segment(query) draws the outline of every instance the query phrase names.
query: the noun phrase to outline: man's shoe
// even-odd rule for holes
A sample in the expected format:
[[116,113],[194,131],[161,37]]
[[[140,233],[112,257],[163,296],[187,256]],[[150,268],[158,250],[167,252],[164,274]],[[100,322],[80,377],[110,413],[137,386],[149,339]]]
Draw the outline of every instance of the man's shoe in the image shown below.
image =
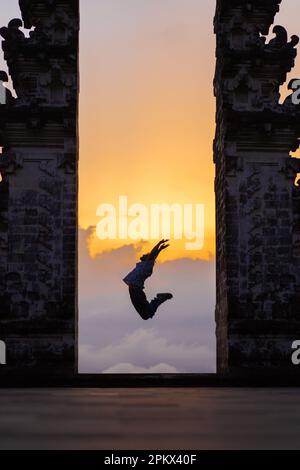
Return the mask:
[[168,300],[173,298],[173,295],[170,293],[159,293],[158,292],[157,297],[160,300],[164,300],[162,301]]

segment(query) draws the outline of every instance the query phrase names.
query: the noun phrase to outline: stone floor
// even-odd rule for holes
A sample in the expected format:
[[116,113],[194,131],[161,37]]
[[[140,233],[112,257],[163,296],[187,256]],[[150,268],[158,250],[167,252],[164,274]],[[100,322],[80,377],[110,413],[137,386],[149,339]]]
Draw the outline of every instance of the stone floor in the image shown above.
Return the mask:
[[273,389],[192,388],[184,389],[149,388],[142,389],[0,389],[0,449],[94,449],[117,450],[150,449],[300,449],[300,389]]

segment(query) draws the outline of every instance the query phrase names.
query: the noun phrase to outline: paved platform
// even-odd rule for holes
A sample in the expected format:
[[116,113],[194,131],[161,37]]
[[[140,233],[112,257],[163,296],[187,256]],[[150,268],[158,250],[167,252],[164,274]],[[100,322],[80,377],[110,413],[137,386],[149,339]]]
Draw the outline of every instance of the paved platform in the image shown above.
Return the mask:
[[192,388],[96,389],[6,389],[0,390],[0,449],[104,449],[111,450],[150,449],[156,450],[167,449],[300,449],[300,388],[265,389],[217,388]]

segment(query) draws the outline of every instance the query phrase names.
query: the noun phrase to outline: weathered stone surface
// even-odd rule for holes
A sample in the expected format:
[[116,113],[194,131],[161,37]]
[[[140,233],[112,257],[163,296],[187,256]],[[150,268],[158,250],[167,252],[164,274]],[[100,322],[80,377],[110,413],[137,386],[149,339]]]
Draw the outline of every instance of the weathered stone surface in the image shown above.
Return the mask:
[[297,36],[292,36],[290,41],[284,27],[274,26],[275,37],[268,44],[265,37],[279,9],[280,0],[259,1],[218,0],[215,19],[215,29],[217,40],[217,62],[215,80],[215,94],[217,99],[216,134],[214,145],[214,157],[216,169],[217,263],[217,300],[216,311],[218,372],[240,372],[244,370],[273,369],[298,373],[297,368],[291,363],[292,342],[300,337],[299,295],[300,291],[299,211],[300,189],[293,183],[300,170],[300,161],[290,157],[290,152],[298,149],[300,129],[298,106],[294,106],[289,97],[283,105],[279,104],[279,90],[293,66],[296,55]]
[[[27,39],[20,30],[23,23],[20,19],[13,19],[8,26],[0,29],[0,34],[4,39],[2,46],[17,95],[17,100],[8,93],[6,104],[0,105],[0,144],[3,148],[3,153],[0,157],[0,171],[3,179],[0,186],[0,337],[7,344],[7,365],[0,368],[0,374],[24,372],[27,368],[41,374],[71,374],[75,372],[77,349],[77,295],[76,291],[77,277],[77,166],[78,144],[77,127],[79,0],[19,0],[25,28],[34,28]],[[67,231],[72,227],[72,235]]]
[[[179,450],[259,450],[299,449],[300,417],[299,388],[212,388],[201,387],[193,388],[131,388],[53,389],[18,389],[0,390],[0,450],[88,450],[105,450],[108,456],[115,451],[107,452],[107,449],[130,450],[159,450],[174,449],[174,453]],[[227,468],[226,456],[222,455],[225,462],[207,464],[202,454],[195,468]],[[241,460],[240,466],[230,463],[233,468],[245,468],[245,459]],[[282,467],[286,469],[286,455],[282,455]],[[253,467],[257,466],[257,454],[254,453]],[[57,465],[57,453],[54,454],[53,466]],[[97,456],[100,468],[103,460]],[[248,455],[246,468],[250,468]],[[47,454],[47,464],[52,456]],[[87,467],[92,467],[90,458]],[[273,468],[270,462],[266,468]],[[72,467],[72,460],[68,465]]]

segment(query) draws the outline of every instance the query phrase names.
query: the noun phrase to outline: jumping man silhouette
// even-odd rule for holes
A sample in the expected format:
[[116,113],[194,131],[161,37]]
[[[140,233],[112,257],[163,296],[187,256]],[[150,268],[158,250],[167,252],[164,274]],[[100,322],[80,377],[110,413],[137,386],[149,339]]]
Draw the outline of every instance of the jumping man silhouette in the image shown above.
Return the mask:
[[154,299],[149,302],[144,291],[144,283],[146,279],[152,275],[155,262],[160,252],[167,248],[169,246],[168,241],[163,239],[152,249],[150,253],[144,254],[136,265],[136,267],[122,280],[128,285],[130,298],[133,305],[143,320],[147,320],[153,317],[161,304],[174,296],[169,293],[158,293]]

